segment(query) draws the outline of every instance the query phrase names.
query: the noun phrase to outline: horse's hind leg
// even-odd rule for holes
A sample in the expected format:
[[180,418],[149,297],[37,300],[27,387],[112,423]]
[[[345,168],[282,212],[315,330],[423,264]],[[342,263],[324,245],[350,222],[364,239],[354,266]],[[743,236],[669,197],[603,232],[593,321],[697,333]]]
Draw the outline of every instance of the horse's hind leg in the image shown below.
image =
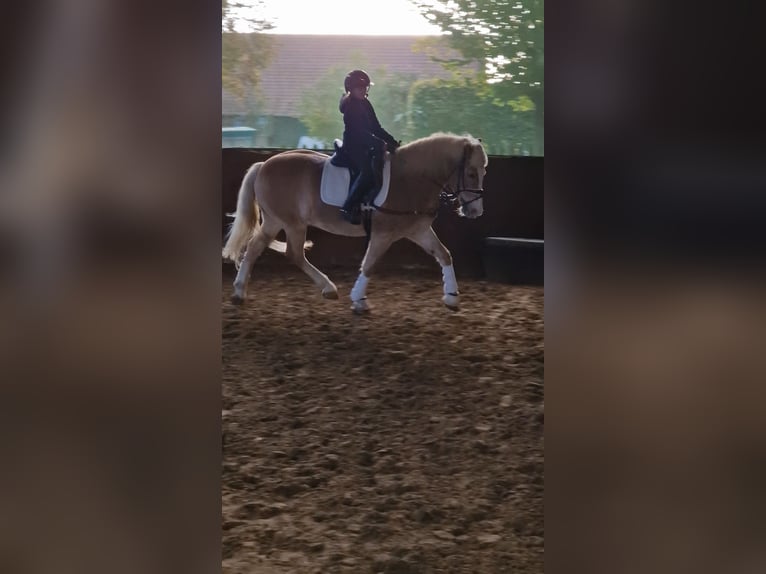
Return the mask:
[[287,244],[287,256],[302,270],[308,275],[321,290],[322,296],[328,299],[338,299],[337,286],[323,273],[308,261],[305,255],[304,245],[306,240],[306,227],[286,228]]
[[266,248],[275,238],[279,230],[270,226],[266,220],[263,225],[248,242],[245,252],[245,254],[233,284],[234,292],[231,297],[232,304],[242,304],[245,300],[248,283],[253,264]]
[[443,289],[444,295],[442,300],[446,307],[452,310],[457,310],[459,306],[459,293],[452,260],[451,254],[438,238],[430,226],[419,232],[407,236],[436,259],[442,268],[443,284]]

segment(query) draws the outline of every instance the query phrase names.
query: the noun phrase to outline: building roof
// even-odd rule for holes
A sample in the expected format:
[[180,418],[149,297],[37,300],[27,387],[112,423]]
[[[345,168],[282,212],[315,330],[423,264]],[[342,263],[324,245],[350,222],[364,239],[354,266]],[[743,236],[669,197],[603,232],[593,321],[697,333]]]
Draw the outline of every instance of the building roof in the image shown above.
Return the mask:
[[[358,56],[359,66],[371,71],[382,68],[391,73],[410,74],[424,78],[446,78],[448,74],[440,64],[432,61],[426,53],[414,50],[417,43],[426,37],[440,43],[439,37],[409,36],[345,36],[323,35],[274,35],[274,55],[267,68],[261,72],[260,90],[264,106],[263,111],[264,115],[297,116],[299,103],[303,94],[331,68],[353,62],[353,58]],[[252,108],[255,99],[250,94],[243,99],[223,90],[222,101],[223,115],[242,115]],[[439,54],[455,56],[454,52],[448,49],[445,42]],[[339,95],[342,90],[343,77],[338,77]]]

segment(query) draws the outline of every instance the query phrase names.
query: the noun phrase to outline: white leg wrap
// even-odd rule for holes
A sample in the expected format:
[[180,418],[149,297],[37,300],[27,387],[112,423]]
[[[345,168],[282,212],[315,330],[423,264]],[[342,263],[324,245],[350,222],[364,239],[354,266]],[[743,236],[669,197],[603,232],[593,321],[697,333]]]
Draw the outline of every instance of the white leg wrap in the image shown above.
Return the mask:
[[458,288],[455,274],[453,265],[442,266],[444,294],[458,294]]
[[352,301],[358,301],[364,299],[366,296],[366,290],[369,279],[364,273],[360,273],[351,291],[351,295],[350,296]]

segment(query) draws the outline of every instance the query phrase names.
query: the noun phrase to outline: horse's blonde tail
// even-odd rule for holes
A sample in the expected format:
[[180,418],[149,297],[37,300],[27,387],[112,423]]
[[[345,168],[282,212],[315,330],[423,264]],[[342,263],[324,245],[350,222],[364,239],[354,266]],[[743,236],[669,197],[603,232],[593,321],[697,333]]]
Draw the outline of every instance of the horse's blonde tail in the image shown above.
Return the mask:
[[[265,162],[257,162],[250,167],[244,177],[238,193],[237,208],[235,214],[226,214],[234,219],[227,236],[227,240],[222,251],[223,258],[232,260],[238,268],[243,256],[245,248],[250,240],[259,230],[261,226],[261,211],[258,206],[255,196],[255,189],[258,173]],[[287,245],[284,241],[272,240],[268,247],[273,250],[282,253],[286,253]],[[308,240],[304,245],[304,249],[309,249],[313,244]]]
[[[259,231],[261,225],[261,213],[255,198],[255,186],[258,174],[264,162],[257,162],[250,167],[244,177],[238,193],[237,208],[235,214],[226,214],[234,219],[227,235],[227,240],[222,251],[223,258],[234,262],[238,268],[249,240]],[[282,253],[286,252],[286,243],[274,240],[269,247]]]

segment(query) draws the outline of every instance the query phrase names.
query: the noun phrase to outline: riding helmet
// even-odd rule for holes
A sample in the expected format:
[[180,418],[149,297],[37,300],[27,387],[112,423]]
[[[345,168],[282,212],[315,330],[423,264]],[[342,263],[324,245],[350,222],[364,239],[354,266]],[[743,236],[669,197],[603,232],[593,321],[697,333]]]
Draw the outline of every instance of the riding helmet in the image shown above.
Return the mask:
[[347,74],[344,81],[344,85],[346,92],[350,92],[353,87],[360,86],[367,87],[374,85],[371,80],[368,74],[363,70],[356,69]]

